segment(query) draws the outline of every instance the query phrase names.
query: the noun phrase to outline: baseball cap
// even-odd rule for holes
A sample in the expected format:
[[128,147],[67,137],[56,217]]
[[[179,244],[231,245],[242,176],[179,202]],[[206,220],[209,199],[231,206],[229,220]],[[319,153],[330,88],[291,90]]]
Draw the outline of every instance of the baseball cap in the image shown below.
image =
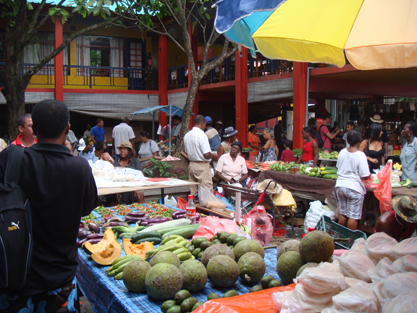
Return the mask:
[[86,144],[83,138],[81,138],[78,143],[78,151],[83,151],[85,149],[86,145]]
[[210,116],[205,116],[206,123],[208,124],[212,124],[212,120]]

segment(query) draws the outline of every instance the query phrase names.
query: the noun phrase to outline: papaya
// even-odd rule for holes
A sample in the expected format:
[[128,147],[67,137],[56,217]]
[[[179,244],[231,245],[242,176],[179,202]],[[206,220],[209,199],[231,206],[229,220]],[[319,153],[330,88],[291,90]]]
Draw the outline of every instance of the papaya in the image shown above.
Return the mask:
[[120,257],[122,248],[121,247],[120,243],[116,242],[118,241],[115,241],[108,243],[105,247],[91,254],[91,258],[97,263],[101,265],[111,265],[113,261],[114,261]]
[[90,242],[86,241],[82,246],[83,250],[89,255],[102,250],[103,248],[107,246],[107,244],[111,242],[116,241],[116,238],[111,228],[110,228],[106,230],[106,231],[103,235],[102,239],[99,243],[95,244],[91,244]]
[[127,256],[128,255],[137,255],[141,257],[142,259],[146,260],[148,256],[147,256],[146,252],[153,250],[153,244],[150,242],[143,242],[139,244],[135,244],[131,242],[131,240],[127,238],[123,238],[123,248]]

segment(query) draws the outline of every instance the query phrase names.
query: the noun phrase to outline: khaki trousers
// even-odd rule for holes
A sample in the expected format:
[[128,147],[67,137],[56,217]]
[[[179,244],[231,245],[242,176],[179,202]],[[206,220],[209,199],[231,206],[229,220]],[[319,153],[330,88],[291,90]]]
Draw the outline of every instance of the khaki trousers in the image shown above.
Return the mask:
[[193,182],[197,182],[200,184],[198,185],[194,185],[190,186],[190,190],[192,195],[196,195],[198,191],[198,187],[208,187],[211,192],[213,188],[212,176],[211,178],[210,168],[210,164],[206,163],[190,162],[189,167],[189,181]]

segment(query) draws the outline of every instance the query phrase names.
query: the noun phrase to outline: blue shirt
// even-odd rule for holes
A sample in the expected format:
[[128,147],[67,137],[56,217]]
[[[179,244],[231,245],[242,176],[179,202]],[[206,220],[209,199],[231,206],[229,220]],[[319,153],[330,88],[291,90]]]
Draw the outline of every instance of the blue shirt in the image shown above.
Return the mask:
[[417,138],[414,138],[413,142],[410,145],[406,142],[401,150],[400,161],[401,159],[402,167],[402,171],[403,173],[402,178],[404,179],[408,178],[411,180],[416,180],[417,178],[417,173],[415,170],[415,166],[417,162]]
[[219,135],[216,129],[209,127],[207,131],[205,133],[207,136],[209,140],[209,143],[211,151],[217,151],[217,150],[221,143],[221,140]]
[[91,160],[93,164],[94,163],[99,160],[98,159],[97,155],[96,157],[94,151],[94,147],[91,147],[91,150],[87,153],[86,153],[83,151],[80,152],[79,155],[81,157],[87,160]]
[[94,136],[94,141],[104,141],[104,139],[105,131],[103,127],[100,128],[96,126],[94,126],[91,130],[91,136]]

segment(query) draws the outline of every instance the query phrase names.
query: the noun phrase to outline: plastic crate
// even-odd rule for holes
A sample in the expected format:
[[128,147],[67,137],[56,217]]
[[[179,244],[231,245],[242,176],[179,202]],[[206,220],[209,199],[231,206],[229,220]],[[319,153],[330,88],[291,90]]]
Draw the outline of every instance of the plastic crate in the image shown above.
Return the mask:
[[362,238],[367,239],[367,235],[363,232],[359,230],[355,230],[353,231],[348,228],[341,225],[336,222],[332,221],[328,216],[322,216],[317,225],[315,230],[319,230],[327,232],[332,238],[346,238],[350,240],[346,241],[335,241],[336,248],[347,249],[351,248],[356,239]]

